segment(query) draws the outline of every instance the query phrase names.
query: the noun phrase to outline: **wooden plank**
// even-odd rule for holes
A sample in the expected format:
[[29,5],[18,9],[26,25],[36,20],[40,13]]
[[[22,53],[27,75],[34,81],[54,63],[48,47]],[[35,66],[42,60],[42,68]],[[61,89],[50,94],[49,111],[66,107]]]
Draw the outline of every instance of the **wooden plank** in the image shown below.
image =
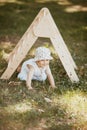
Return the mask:
[[63,65],[65,70],[66,70],[67,74],[72,82],[78,82],[79,80],[79,79],[76,73],[75,72],[74,68],[66,54],[67,53],[64,53],[63,49],[65,48],[62,47],[62,43],[63,42],[59,41],[59,35],[56,39],[52,38],[51,39],[51,40],[56,51]]

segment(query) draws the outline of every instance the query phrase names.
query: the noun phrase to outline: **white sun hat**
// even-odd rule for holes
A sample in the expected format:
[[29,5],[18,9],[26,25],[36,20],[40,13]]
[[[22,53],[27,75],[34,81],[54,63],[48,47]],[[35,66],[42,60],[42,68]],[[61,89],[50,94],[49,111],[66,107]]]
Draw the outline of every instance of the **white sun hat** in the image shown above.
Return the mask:
[[52,60],[53,59],[51,55],[51,53],[49,49],[45,47],[38,47],[36,50],[35,55],[35,59],[34,57],[35,61],[44,60]]

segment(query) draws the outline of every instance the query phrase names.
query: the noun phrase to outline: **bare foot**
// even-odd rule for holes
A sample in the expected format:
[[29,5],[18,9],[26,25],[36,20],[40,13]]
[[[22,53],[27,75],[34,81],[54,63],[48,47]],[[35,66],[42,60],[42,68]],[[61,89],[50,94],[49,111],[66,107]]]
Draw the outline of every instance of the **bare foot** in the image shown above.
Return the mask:
[[33,88],[32,87],[28,87],[27,85],[28,90],[33,90]]

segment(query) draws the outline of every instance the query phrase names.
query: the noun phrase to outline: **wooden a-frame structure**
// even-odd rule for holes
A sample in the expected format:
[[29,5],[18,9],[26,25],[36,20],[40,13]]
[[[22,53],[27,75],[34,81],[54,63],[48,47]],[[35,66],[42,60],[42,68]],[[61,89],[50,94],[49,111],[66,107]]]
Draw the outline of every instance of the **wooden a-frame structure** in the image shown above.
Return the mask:
[[78,82],[79,80],[79,79],[75,71],[76,68],[77,70],[77,67],[71,56],[71,55],[62,37],[53,19],[48,9],[46,8],[42,8],[30,26],[18,43],[17,45],[12,52],[10,56],[7,68],[3,74],[2,73],[1,79],[9,79],[15,71],[19,65],[25,57],[32,46],[38,38],[39,37],[51,38],[50,39],[51,41],[54,47],[54,48],[58,54],[59,57],[69,77],[72,82]]

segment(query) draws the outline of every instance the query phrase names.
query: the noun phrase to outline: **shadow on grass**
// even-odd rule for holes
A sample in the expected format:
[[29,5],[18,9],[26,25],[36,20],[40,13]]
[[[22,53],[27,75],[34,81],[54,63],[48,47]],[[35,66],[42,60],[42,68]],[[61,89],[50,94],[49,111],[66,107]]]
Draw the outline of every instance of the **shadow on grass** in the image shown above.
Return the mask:
[[[74,58],[76,58],[78,64],[79,58],[79,56],[83,55],[81,62],[83,63],[82,59],[83,60],[84,60],[86,64],[86,53],[85,53],[87,50],[87,35],[86,37],[87,31],[87,8],[85,7],[86,3],[86,0],[84,3],[82,0],[78,1],[73,0],[69,0],[67,4],[67,0],[60,2],[59,0],[53,1],[52,0],[40,2],[39,0],[32,0],[34,1],[26,0],[28,1],[22,0],[16,0],[13,2],[0,2],[0,42],[5,41],[13,41],[10,43],[16,43],[16,45],[19,39],[20,39],[32,22],[40,10],[41,8],[46,7],[49,9],[58,28],[63,37],[64,40],[73,55]],[[77,57],[77,58],[75,57],[76,55]],[[70,10],[67,9],[69,8]],[[74,9],[76,10],[73,10]],[[73,49],[70,49],[71,48]]]
[[[86,1],[84,2],[81,0],[80,1],[78,0],[77,1],[73,0],[69,0],[67,4],[67,2],[66,0],[61,2],[58,0],[54,1],[54,2],[51,0],[43,2],[39,2],[39,0],[32,0],[34,1],[26,0],[28,1],[20,0],[16,0],[13,2],[0,2],[0,41],[3,41],[5,38],[7,41],[7,37],[5,36],[8,36],[8,40],[11,41],[11,39],[14,41],[14,39],[18,39],[15,41],[16,45],[17,43],[20,38],[25,32],[32,22],[40,10],[41,8],[46,7],[49,9],[59,30],[61,33],[65,42],[68,46],[70,48],[71,46],[76,54],[72,54],[74,55],[84,55],[82,54],[87,51],[87,35],[86,37],[87,31],[87,27],[86,29],[87,23],[87,8],[85,7],[86,3]],[[67,11],[68,7],[70,10]],[[83,49],[79,49],[81,48],[79,47],[83,48]],[[83,56],[86,57],[86,56],[87,55]],[[79,54],[78,53],[76,52],[79,52]],[[80,50],[80,52],[78,51]],[[75,6],[77,7],[74,7]],[[73,10],[74,9],[76,10]]]
[[[28,27],[32,22],[35,17],[40,10],[41,8],[46,7],[49,9],[57,25],[60,30],[60,31],[63,35],[63,36],[66,41],[69,37],[70,36],[76,38],[78,40],[77,34],[82,35],[78,37],[82,40],[87,40],[87,38],[84,36],[87,31],[85,28],[87,21],[87,14],[86,16],[87,11],[79,11],[79,8],[75,8],[78,10],[75,12],[68,12],[67,13],[66,8],[70,7],[74,5],[82,5],[82,7],[81,8],[85,6],[82,1],[82,0],[75,2],[75,0],[71,0],[70,3],[71,3],[70,5],[66,4],[62,4],[65,2],[63,1],[61,5],[60,2],[61,1],[49,1],[45,2],[43,1],[42,3],[37,0],[32,2],[33,1],[27,0],[28,1],[20,0],[15,0],[15,2],[11,3],[12,2],[6,3],[4,3],[0,5],[0,28],[1,36],[6,35],[17,35],[22,36],[25,31],[26,31]],[[78,24],[75,23],[79,22],[78,23]],[[66,28],[67,25],[67,30]],[[74,33],[73,31],[74,28]],[[65,20],[66,18],[66,22]]]

